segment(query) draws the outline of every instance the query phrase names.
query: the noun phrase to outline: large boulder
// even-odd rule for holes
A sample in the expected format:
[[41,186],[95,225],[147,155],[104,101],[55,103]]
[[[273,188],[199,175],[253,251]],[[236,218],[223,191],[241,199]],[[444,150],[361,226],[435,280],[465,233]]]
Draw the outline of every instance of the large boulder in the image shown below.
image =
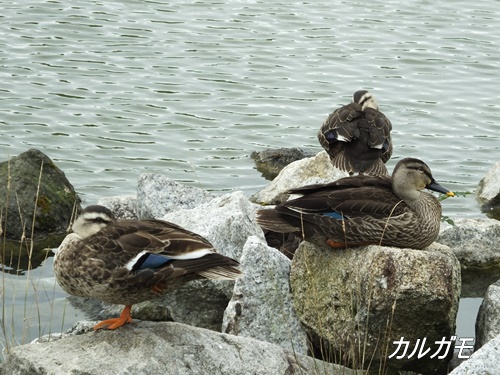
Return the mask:
[[244,246],[247,240],[251,235],[255,235],[264,240],[264,236],[260,226],[256,223],[255,216],[255,212],[259,207],[249,201],[247,197],[240,191],[236,191],[211,200],[207,203],[199,205],[191,209],[178,209],[163,216],[163,219],[174,223],[203,236],[211,242],[218,251],[227,256],[237,259],[241,257]]
[[312,152],[303,150],[299,148],[280,148],[276,149],[267,149],[252,152],[250,156],[254,161],[256,165],[256,169],[260,172],[264,178],[271,180],[275,178],[284,167],[293,162],[308,157],[315,156]]
[[65,234],[69,226],[73,213],[80,210],[80,199],[65,175],[48,156],[36,149],[31,149],[11,159],[0,163],[0,211],[1,225],[6,238],[19,241],[25,238],[31,238],[37,240],[56,234]]
[[[339,250],[316,246],[304,241],[299,247],[292,262],[291,275],[291,285],[295,309],[300,319],[309,329],[317,346],[324,353],[354,367],[377,369],[381,365],[386,365],[394,370],[403,370],[429,374],[444,372],[453,352],[451,350],[445,359],[412,356],[408,358],[414,347],[424,338],[432,353],[437,351],[436,341],[451,337],[454,333],[460,293],[460,266],[455,256],[446,246],[434,244],[423,250],[402,249],[376,246]],[[405,357],[399,359],[394,356],[387,358],[399,348],[395,343],[401,340],[408,341],[411,346]]]
[[[198,205],[194,208],[176,210],[165,215],[163,219],[172,222],[201,235],[210,241],[219,252],[234,259],[239,260],[248,237],[256,236],[264,240],[262,231],[255,221],[255,215],[256,205],[250,203],[242,192],[238,191],[215,198],[207,203]],[[175,321],[220,331],[222,323],[224,311],[232,295],[235,282],[208,280],[192,282],[175,291],[164,296],[160,302],[169,307],[171,317]]]
[[288,350],[301,354],[307,354],[309,348],[307,334],[294,310],[290,292],[289,278],[291,261],[284,255],[255,236],[250,236],[244,247],[241,262],[241,267],[244,271],[244,275],[236,281],[232,297],[224,314],[222,332],[254,338],[276,344]]
[[476,322],[476,339],[475,346],[476,350],[480,348],[490,340],[500,335],[500,280],[488,287],[485,295],[479,310]]
[[135,195],[124,195],[122,196],[102,197],[98,199],[97,204],[104,206],[111,210],[117,219],[125,219],[136,220],[139,218],[137,212],[137,199]]
[[145,173],[139,176],[137,190],[137,199],[136,203],[137,215],[140,219],[159,219],[169,212],[181,209],[191,209],[208,202],[216,197],[214,194],[200,188],[188,186],[173,180],[164,175],[148,173]]
[[482,297],[489,285],[500,279],[500,222],[494,219],[474,218],[460,218],[454,220],[454,225],[447,225],[443,228],[436,241],[442,244],[449,246],[460,262],[462,270],[462,297]]
[[449,373],[449,375],[477,375],[500,374],[500,334],[489,341],[483,346],[472,354],[469,359],[463,362]]
[[[199,280],[191,282],[156,299],[133,305],[131,314],[134,319],[153,321],[175,321],[220,332],[224,313],[229,301],[234,282],[223,280]],[[124,306],[111,304],[90,298],[72,297],[69,300],[74,307],[84,312],[89,319],[103,320],[119,316]]]
[[483,179],[479,183],[476,195],[476,199],[480,204],[482,210],[487,211],[492,210],[496,211],[500,211],[500,160],[494,164],[494,165],[487,173]]
[[78,335],[64,335],[61,339],[24,345],[12,348],[0,370],[1,374],[19,375],[71,374],[76,375],[103,375],[126,374],[148,375],[165,374],[220,374],[243,375],[251,374],[268,375],[279,375],[300,374],[307,375],[339,373],[349,375],[355,372],[285,350],[279,346],[249,338],[217,333],[207,330],[176,323],[163,323],[141,322],[112,331],[101,331],[88,333],[92,323],[86,325],[78,324]]
[[293,188],[297,188],[305,185],[323,183],[327,183],[335,181],[340,178],[348,176],[348,173],[334,168],[326,151],[322,151],[315,156],[299,160],[292,163],[283,168],[275,179],[266,187],[252,196],[250,200],[256,203],[266,205],[282,203],[288,199],[287,191]]

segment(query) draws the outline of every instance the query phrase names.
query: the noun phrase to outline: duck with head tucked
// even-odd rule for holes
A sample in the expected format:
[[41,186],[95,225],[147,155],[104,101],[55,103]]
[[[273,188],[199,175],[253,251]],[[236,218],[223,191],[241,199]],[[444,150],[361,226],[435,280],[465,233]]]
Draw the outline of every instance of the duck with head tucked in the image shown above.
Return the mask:
[[239,263],[233,259],[218,253],[205,238],[172,223],[158,220],[116,220],[110,209],[97,205],[85,207],[72,226],[73,233],[69,234],[60,245],[54,259],[54,270],[57,281],[66,292],[74,296],[90,297],[114,304],[125,305],[120,317],[103,321],[94,326],[94,330],[102,328],[115,329],[132,320],[130,313],[132,305],[148,300],[154,299],[181,286],[190,281],[198,279],[217,279],[234,280],[240,276]]
[[386,175],[388,174],[385,164],[390,158],[392,153],[392,143],[390,133],[392,129],[392,125],[388,118],[380,111],[373,95],[365,89],[354,93],[351,103],[337,109],[328,116],[321,127],[317,135],[320,143],[330,156],[333,166],[352,174],[359,172],[361,174]]
[[422,190],[426,188],[450,196],[455,195],[435,181],[428,166],[419,159],[405,158],[398,162],[391,177],[383,176],[358,175],[343,178],[328,184],[311,185],[291,190],[287,193],[303,195],[279,205],[272,209],[258,210],[257,221],[264,229],[280,233],[293,233],[305,240],[320,245],[327,244],[334,248],[341,248],[361,246],[373,244],[406,248],[422,249],[434,242],[439,233],[441,218],[441,204],[435,196]]

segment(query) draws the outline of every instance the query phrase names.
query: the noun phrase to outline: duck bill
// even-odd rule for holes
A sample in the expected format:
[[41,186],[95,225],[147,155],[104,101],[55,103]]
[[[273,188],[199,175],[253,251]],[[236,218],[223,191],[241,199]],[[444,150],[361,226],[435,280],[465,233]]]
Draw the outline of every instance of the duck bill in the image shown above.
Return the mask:
[[448,196],[454,196],[454,193],[445,188],[433,179],[430,184],[426,185],[426,188],[440,193],[445,194]]

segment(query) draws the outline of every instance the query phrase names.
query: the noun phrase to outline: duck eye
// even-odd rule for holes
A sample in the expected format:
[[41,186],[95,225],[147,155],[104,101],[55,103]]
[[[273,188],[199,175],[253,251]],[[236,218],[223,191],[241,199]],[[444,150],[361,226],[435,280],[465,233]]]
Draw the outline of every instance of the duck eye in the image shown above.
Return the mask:
[[101,217],[97,217],[92,220],[91,221],[95,223],[102,224],[102,223],[107,224],[108,222],[109,221]]

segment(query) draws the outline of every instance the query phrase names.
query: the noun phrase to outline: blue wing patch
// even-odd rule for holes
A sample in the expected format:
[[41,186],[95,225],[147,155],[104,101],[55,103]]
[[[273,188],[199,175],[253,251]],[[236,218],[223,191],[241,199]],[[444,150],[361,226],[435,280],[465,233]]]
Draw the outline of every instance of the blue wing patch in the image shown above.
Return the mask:
[[334,219],[342,220],[343,219],[347,219],[347,217],[346,217],[341,214],[337,212],[326,212],[321,214],[330,217]]
[[337,133],[336,131],[330,131],[325,134],[324,133],[326,140],[330,143],[334,142],[338,140]]
[[145,269],[155,269],[160,268],[164,266],[169,263],[172,259],[166,256],[148,253],[146,253],[138,260],[132,269],[134,271]]

